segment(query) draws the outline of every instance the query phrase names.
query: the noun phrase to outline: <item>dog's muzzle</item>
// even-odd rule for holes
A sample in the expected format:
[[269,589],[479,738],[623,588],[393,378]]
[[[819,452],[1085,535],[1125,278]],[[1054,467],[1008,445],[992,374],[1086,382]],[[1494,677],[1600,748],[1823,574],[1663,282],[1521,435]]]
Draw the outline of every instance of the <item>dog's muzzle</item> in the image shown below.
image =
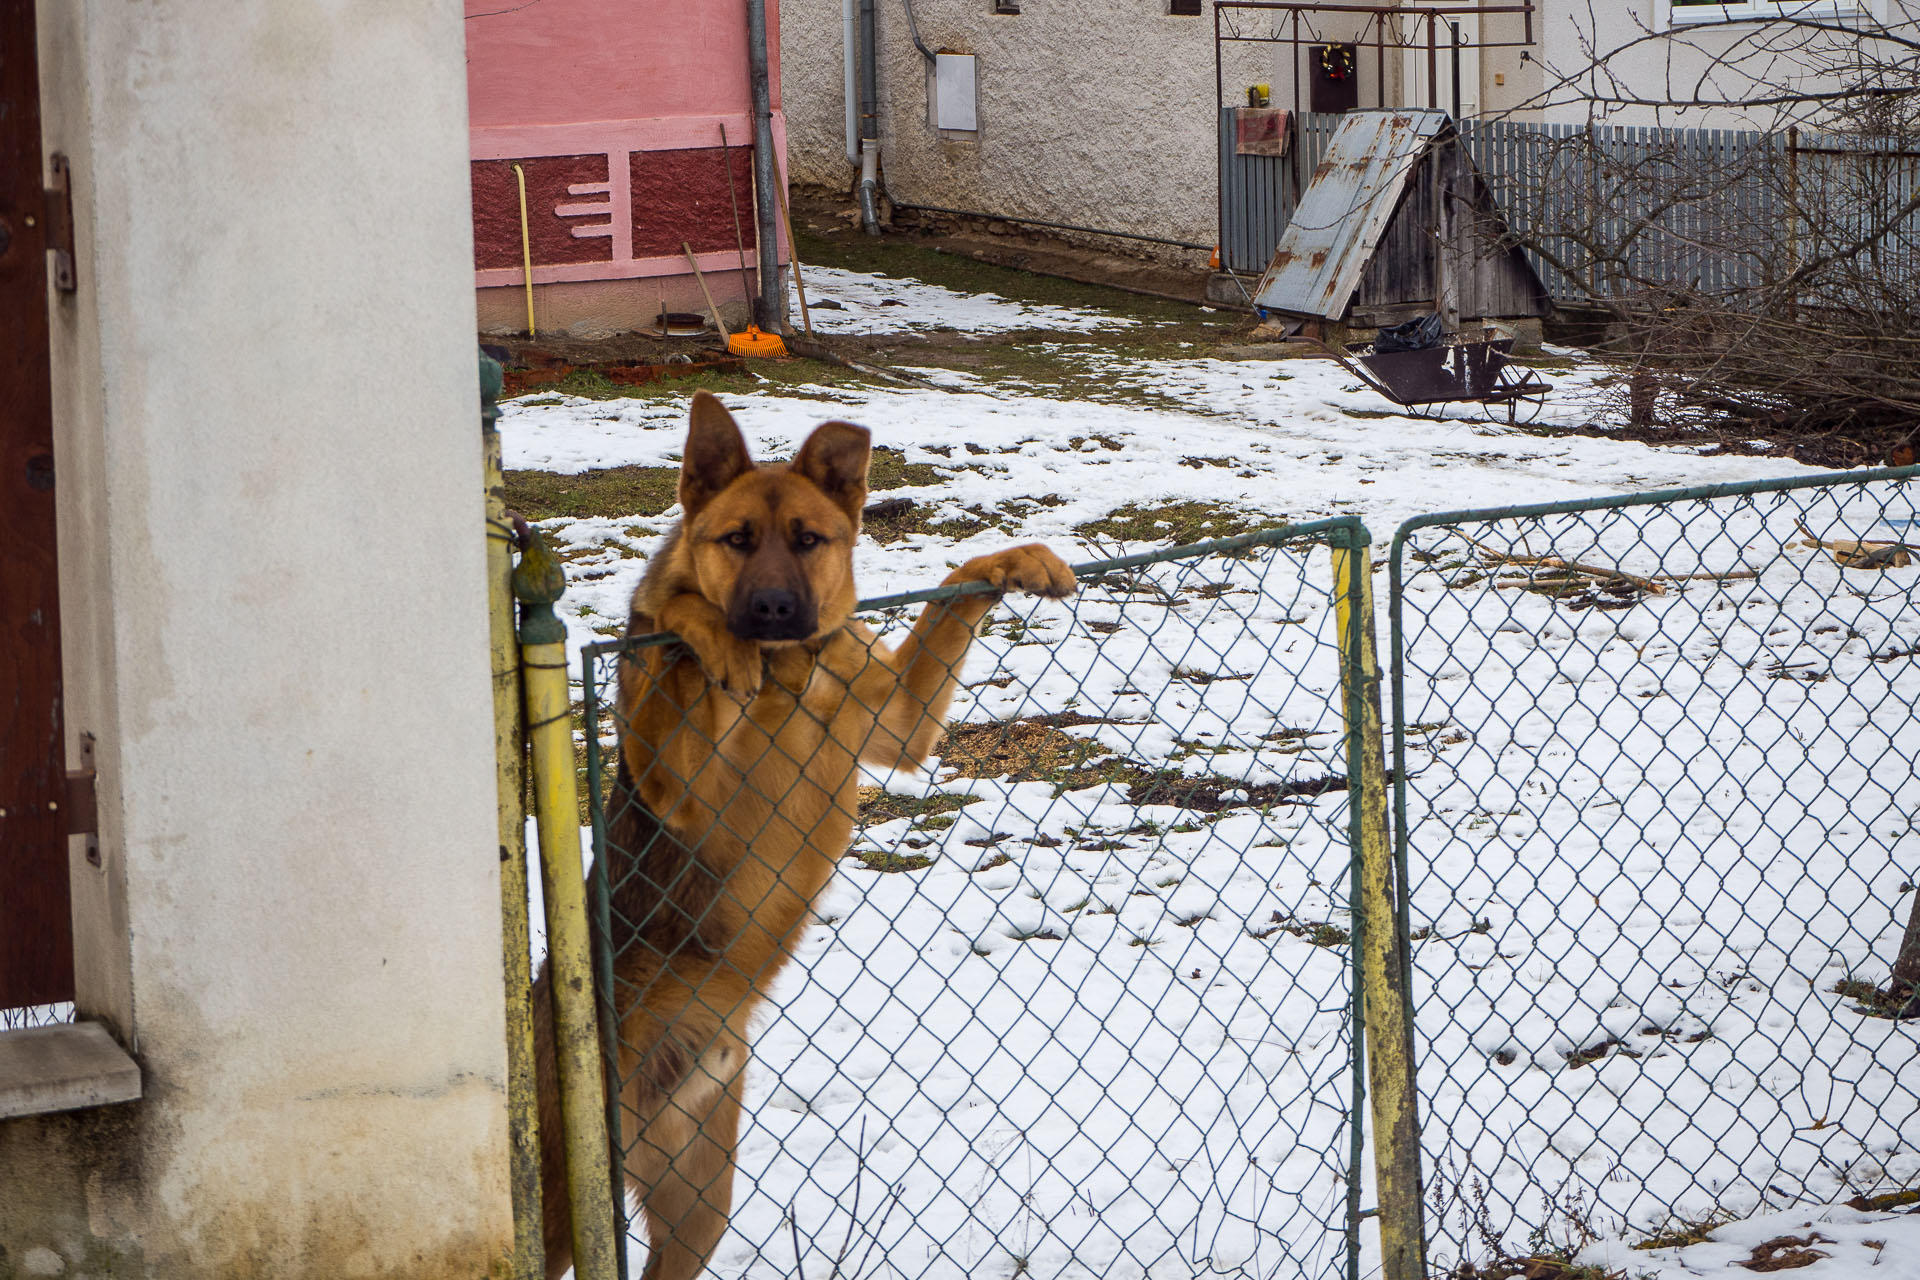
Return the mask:
[[817,626],[817,610],[794,591],[782,588],[760,588],[747,593],[735,601],[727,619],[728,630],[741,639],[760,641],[797,641],[810,637]]

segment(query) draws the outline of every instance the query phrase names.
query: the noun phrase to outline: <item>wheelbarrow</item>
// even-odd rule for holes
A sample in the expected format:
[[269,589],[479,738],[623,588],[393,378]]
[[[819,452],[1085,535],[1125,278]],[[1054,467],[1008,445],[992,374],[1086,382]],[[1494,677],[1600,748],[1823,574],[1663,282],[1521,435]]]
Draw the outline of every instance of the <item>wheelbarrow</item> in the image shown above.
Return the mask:
[[1438,416],[1440,406],[1462,402],[1481,404],[1490,419],[1515,425],[1536,420],[1552,384],[1531,370],[1511,363],[1512,338],[1444,344],[1417,350],[1376,352],[1371,343],[1348,345],[1343,351],[1309,336],[1292,339],[1319,348],[1376,393],[1420,416]]

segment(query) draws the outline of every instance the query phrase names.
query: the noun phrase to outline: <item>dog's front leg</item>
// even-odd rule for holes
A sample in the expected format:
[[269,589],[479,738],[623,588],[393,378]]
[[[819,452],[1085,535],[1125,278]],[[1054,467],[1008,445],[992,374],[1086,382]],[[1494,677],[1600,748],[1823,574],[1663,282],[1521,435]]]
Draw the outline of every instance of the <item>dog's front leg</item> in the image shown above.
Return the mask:
[[675,633],[686,643],[710,681],[741,702],[749,699],[761,689],[764,665],[759,643],[738,638],[727,628],[725,616],[720,607],[699,593],[683,592],[670,598],[654,613],[659,629]]
[[997,589],[926,604],[908,637],[889,655],[875,646],[867,663],[851,682],[855,700],[875,715],[876,722],[862,749],[862,758],[879,765],[916,767],[924,760],[943,728],[961,666],[977,628],[1004,592],[1013,590],[1054,599],[1073,595],[1077,584],[1070,567],[1049,549],[1036,543],[970,559],[950,574],[943,585],[984,581]]

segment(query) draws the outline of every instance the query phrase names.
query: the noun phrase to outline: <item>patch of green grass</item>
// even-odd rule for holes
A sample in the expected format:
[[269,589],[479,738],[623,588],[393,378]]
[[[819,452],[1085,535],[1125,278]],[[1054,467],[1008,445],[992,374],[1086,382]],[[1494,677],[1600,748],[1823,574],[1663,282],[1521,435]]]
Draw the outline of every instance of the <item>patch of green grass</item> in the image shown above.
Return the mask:
[[[884,822],[902,818],[927,818],[937,815],[949,814],[978,801],[979,797],[973,794],[941,792],[919,797],[898,795],[881,789],[863,787],[860,794],[859,815],[861,821],[869,823]],[[952,825],[949,818],[944,825]]]
[[1257,516],[1211,502],[1185,501],[1156,504],[1128,503],[1102,517],[1076,526],[1075,533],[1084,538],[1161,542],[1184,545],[1208,539],[1235,536],[1282,522],[1278,517]]
[[1538,369],[1570,371],[1579,367],[1580,362],[1574,358],[1547,354],[1543,352],[1529,355],[1516,355],[1511,357],[1511,362]]
[[880,873],[889,874],[923,870],[933,866],[933,858],[920,854],[902,854],[889,850],[856,850],[855,855],[858,861],[869,870]]
[[[600,517],[659,516],[677,503],[678,466],[622,466],[565,474],[532,470],[506,471],[504,492],[507,506],[532,521],[562,517],[578,519]],[[869,488],[878,491],[914,485],[939,484],[944,477],[931,464],[907,463],[900,449],[874,449]],[[627,532],[648,535],[654,532],[637,526]]]
[[968,508],[968,514],[954,515],[933,504],[915,503],[905,508],[867,517],[863,522],[862,531],[882,545],[899,541],[913,534],[927,534],[956,539],[967,538],[997,524],[978,508]]
[[676,467],[624,466],[567,474],[527,470],[506,471],[504,493],[506,505],[531,521],[563,517],[574,518],[640,516],[658,516],[677,503],[678,471]]
[[1903,986],[1894,984],[1885,990],[1863,980],[1849,978],[1837,982],[1831,992],[1855,1000],[1854,1012],[1880,1018],[1895,1019],[1908,1001],[1911,993]]
[[1268,927],[1258,930],[1248,927],[1246,931],[1251,938],[1264,939],[1278,932],[1285,932],[1306,941],[1311,945],[1329,948],[1345,947],[1351,943],[1351,935],[1349,931],[1329,922],[1304,922],[1274,910]]
[[[1920,1190],[1907,1189],[1873,1196],[1860,1195],[1847,1202],[1850,1207],[1869,1212],[1882,1212],[1920,1205]],[[1637,1245],[1633,1247],[1656,1247]]]
[[923,463],[907,463],[901,450],[889,448],[877,448],[873,450],[868,480],[869,489],[879,491],[914,486],[924,486],[942,484],[946,478],[936,466]]

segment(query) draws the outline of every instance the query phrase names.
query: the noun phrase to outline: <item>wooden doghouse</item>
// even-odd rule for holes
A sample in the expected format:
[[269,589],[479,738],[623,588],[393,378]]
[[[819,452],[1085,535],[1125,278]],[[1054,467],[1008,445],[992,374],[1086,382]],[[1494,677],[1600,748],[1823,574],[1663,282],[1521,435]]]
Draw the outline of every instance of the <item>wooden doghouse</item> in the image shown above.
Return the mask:
[[1512,244],[1491,192],[1445,111],[1395,109],[1351,112],[1343,119],[1303,195],[1253,298],[1258,309],[1290,327],[1333,338],[1336,330],[1384,327],[1427,313],[1440,314],[1450,332],[1482,322],[1510,323],[1545,316],[1551,307],[1542,283],[1520,249]]

